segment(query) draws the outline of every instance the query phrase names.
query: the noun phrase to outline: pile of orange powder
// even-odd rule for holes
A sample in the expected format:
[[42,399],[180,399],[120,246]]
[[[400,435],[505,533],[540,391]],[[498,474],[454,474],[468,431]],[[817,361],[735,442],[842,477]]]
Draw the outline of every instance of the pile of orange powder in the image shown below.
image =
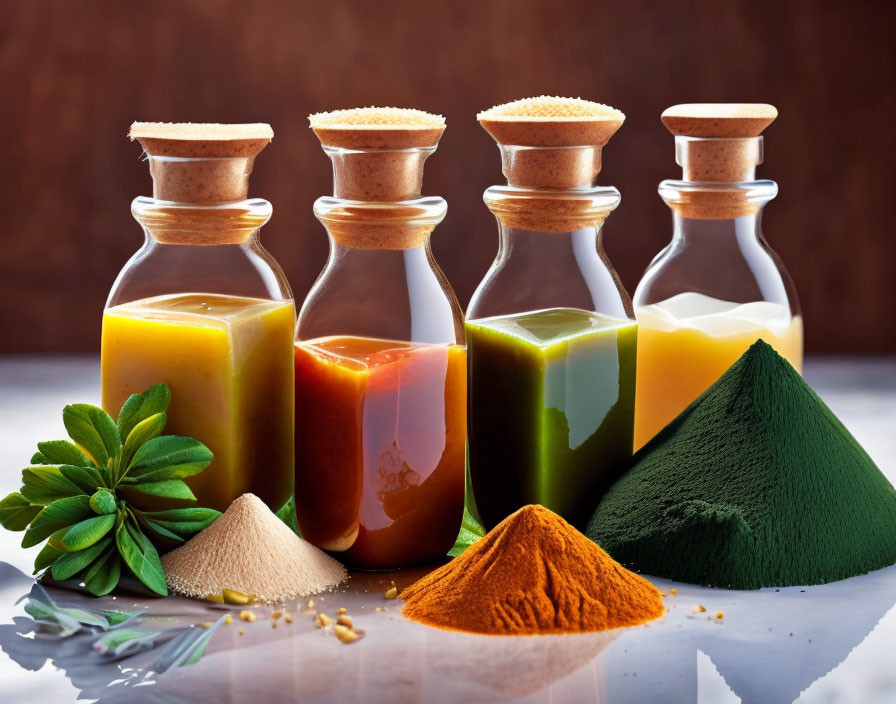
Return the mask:
[[431,573],[403,591],[401,597],[406,601],[402,614],[411,619],[437,628],[495,635],[518,635],[601,631],[646,623],[666,612],[659,591],[647,580],[625,569],[600,548],[557,515],[542,506],[529,505],[511,515],[453,561]]

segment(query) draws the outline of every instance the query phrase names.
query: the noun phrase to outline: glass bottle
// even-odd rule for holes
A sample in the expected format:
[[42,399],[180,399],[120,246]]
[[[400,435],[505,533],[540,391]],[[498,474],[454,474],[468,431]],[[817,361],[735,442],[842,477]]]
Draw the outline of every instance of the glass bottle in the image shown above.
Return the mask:
[[334,196],[318,198],[313,211],[329,233],[330,259],[301,308],[296,334],[296,498],[300,529],[307,541],[335,553],[345,564],[364,569],[389,569],[443,558],[456,540],[462,516],[464,495],[466,402],[466,365],[461,308],[430,250],[430,234],[446,213],[446,202],[439,197],[420,197],[423,161],[434,151],[444,123],[426,134],[409,130],[402,119],[437,119],[424,113],[367,109],[348,112],[357,119],[374,119],[378,114],[395,122],[395,133],[382,144],[382,131],[363,123],[327,130],[328,121],[345,118],[345,111],[312,118],[312,124],[334,166]]
[[[600,168],[600,149],[623,122],[621,112],[587,102],[593,116],[549,123],[518,114],[511,125],[494,117],[505,105],[479,116],[481,123],[498,141],[508,185],[490,187],[484,200],[499,222],[499,249],[496,259],[473,296],[467,314],[469,397],[468,424],[470,477],[476,509],[488,529],[525,504],[539,503],[583,527],[600,496],[622,471],[631,456],[637,330],[628,296],[608,259],[601,242],[603,221],[621,200],[617,189],[592,185]],[[560,143],[545,145],[544,131],[553,127],[560,133]]]
[[755,180],[755,166],[762,162],[762,131],[778,114],[771,105],[678,105],[666,111],[663,120],[675,136],[677,162],[684,167],[684,179],[662,181],[658,193],[673,211],[673,241],[651,262],[633,296],[639,327],[635,438],[635,449],[640,448],[714,382],[760,337],[801,370],[803,349],[803,326],[794,285],[780,260],[765,241],[761,227],[762,208],[777,194],[777,184],[768,180]]
[[[162,381],[170,386],[172,396],[165,433],[194,437],[209,447],[215,458],[206,470],[186,479],[200,505],[224,511],[233,499],[246,492],[255,493],[275,511],[287,503],[293,492],[294,469],[293,416],[294,411],[292,338],[296,313],[290,288],[280,267],[259,243],[259,230],[273,213],[269,201],[245,198],[254,156],[269,142],[272,134],[268,125],[160,125],[136,123],[131,134],[142,142],[154,180],[154,197],[137,197],[131,211],[143,228],[146,241],[119,273],[106,302],[102,337],[102,405],[114,418],[127,397]],[[144,499],[157,509],[159,500]]]

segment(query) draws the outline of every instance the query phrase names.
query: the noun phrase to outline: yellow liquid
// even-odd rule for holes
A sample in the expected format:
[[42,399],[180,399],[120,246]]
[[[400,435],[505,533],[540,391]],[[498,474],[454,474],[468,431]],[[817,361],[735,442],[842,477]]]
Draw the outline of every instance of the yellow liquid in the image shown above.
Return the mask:
[[295,314],[293,302],[208,294],[181,294],[145,299],[109,308],[104,313],[102,339],[102,405],[114,418],[128,397],[158,383],[168,383],[172,396],[165,433],[193,437],[204,443],[214,453],[214,461],[202,473],[186,479],[201,505],[224,511],[233,499],[248,491],[257,495],[275,511],[286,503],[294,489],[294,370],[293,341]]
[[634,450],[638,450],[712,384],[759,338],[771,345],[800,372],[802,368],[803,350],[803,328],[801,316],[791,317],[789,309],[774,303],[736,304],[693,293],[685,293],[658,304],[640,308],[635,312],[638,320],[637,373],[635,411]]

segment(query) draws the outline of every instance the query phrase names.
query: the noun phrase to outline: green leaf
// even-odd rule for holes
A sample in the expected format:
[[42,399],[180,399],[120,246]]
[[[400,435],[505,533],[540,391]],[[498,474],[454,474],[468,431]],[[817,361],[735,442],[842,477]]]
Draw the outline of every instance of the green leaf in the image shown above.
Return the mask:
[[113,546],[90,567],[84,577],[85,586],[90,593],[96,596],[103,596],[112,591],[119,582],[121,567],[121,560],[117,550],[117,546]]
[[42,509],[33,520],[22,542],[22,547],[31,547],[38,544],[60,529],[73,525],[92,515],[89,503],[89,497],[82,495],[57,500]]
[[292,494],[286,504],[274,513],[279,518],[300,537],[302,536],[297,522],[295,498]]
[[190,500],[195,501],[196,497],[186,484],[181,479],[174,479],[160,482],[141,483],[132,485],[128,485],[130,489],[145,494],[164,498],[175,499]]
[[147,632],[138,630],[121,628],[108,631],[95,640],[92,645],[93,649],[101,655],[123,658],[144,650],[148,650],[156,647],[158,638],[163,635],[160,631]]
[[118,508],[118,504],[114,493],[107,489],[100,489],[91,496],[90,501],[91,510],[100,515],[115,514]]
[[40,462],[40,464],[68,465],[72,465],[80,467],[92,467],[93,463],[75,444],[65,440],[38,442],[38,455],[50,461],[48,462]]
[[43,508],[38,505],[34,505],[20,493],[15,492],[0,500],[0,524],[6,529],[12,531],[24,531]]
[[135,426],[147,418],[166,411],[170,403],[170,388],[165,384],[158,384],[139,394],[131,395],[122,407],[118,419],[118,426],[120,433],[120,437],[126,440]]
[[39,452],[35,452],[32,456],[30,460],[30,464],[35,465],[49,465],[56,464],[43,455]]
[[38,466],[24,469],[22,473],[23,486],[21,490],[22,495],[34,504],[47,505],[59,499],[85,494],[81,488],[63,475],[59,467],[53,466]]
[[98,556],[112,544],[112,537],[107,537],[84,549],[62,555],[52,563],[51,572],[54,579],[60,581],[67,579],[87,568]]
[[135,425],[127,437],[121,457],[120,466],[125,468],[129,467],[131,460],[138,449],[148,441],[160,436],[167,422],[167,415],[164,413],[158,413],[143,420]]
[[153,532],[160,536],[179,542],[184,542],[184,538],[168,530],[159,524],[151,520],[139,516],[140,522]]
[[97,516],[82,521],[73,526],[58,542],[52,545],[58,549],[68,552],[79,551],[93,545],[109,532],[115,523],[117,517],[113,514]]
[[83,493],[90,495],[94,493],[97,489],[106,487],[106,483],[101,471],[93,467],[83,467],[68,465],[60,465],[59,470],[67,479],[81,488]]
[[462,525],[457,538],[455,544],[449,552],[449,556],[454,557],[458,556],[471,545],[483,537],[485,533],[483,526],[479,523],[469,510],[465,507],[463,516]]
[[35,574],[51,566],[57,559],[65,554],[64,552],[58,550],[48,543],[41,550],[35,558],[35,568],[33,574]]
[[63,410],[63,422],[71,438],[87,452],[97,466],[104,466],[110,457],[116,454],[122,446],[118,428],[113,420],[106,412],[99,408],[88,404],[74,404],[66,406]]
[[158,554],[155,549],[139,528],[135,527],[128,521],[121,521],[116,530],[116,540],[119,552],[127,565],[141,581],[151,590],[163,596],[167,596],[168,592],[164,574]]
[[204,445],[195,439],[179,436],[169,435],[151,439],[140,447],[136,452],[130,466],[124,473],[127,483],[148,482],[158,482],[195,475],[207,467],[213,458],[213,453]]
[[207,527],[223,514],[219,511],[208,508],[193,507],[189,508],[173,509],[163,511],[147,512],[139,512],[140,516],[181,537],[189,537]]

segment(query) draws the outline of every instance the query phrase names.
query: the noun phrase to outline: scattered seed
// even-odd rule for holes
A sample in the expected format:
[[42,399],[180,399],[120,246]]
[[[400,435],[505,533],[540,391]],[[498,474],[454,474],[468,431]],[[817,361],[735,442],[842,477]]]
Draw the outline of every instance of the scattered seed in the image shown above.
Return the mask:
[[677,588],[672,588],[670,591],[671,594],[677,594]]
[[292,616],[291,615],[287,613],[284,618],[285,622],[288,624],[292,624],[294,621]]
[[695,605],[692,609],[693,613],[702,613],[706,611],[706,610],[705,606],[699,605]]
[[344,626],[350,629],[354,628],[353,627],[353,621],[352,617],[345,613],[338,615],[337,624]]
[[277,627],[277,621],[272,621],[271,625],[272,629],[276,629]]
[[210,621],[206,621],[198,624],[200,627],[205,628],[210,628],[213,624],[214,623]]
[[379,606],[374,609],[378,612],[385,612],[387,608]]
[[324,629],[328,627],[331,623],[331,619],[327,615],[323,613],[317,613],[315,624],[317,628]]
[[724,614],[723,611],[719,610],[720,611],[717,611],[715,615],[716,619],[720,619],[720,620],[724,618]]
[[393,586],[387,590],[384,595],[385,599],[389,599],[389,600],[397,598],[397,587]]
[[226,589],[222,589],[222,596],[224,603],[232,605],[246,605],[252,601],[252,597],[236,590]]
[[227,614],[225,617],[224,622],[227,625],[232,625],[233,623],[233,619],[231,614]]
[[239,629],[238,634],[240,636],[246,635],[243,629]]
[[210,594],[205,598],[209,601],[220,604],[224,602],[223,598],[221,594]]
[[255,612],[244,610],[240,612],[239,616],[242,621],[249,622],[255,622],[257,619]]
[[314,600],[309,600],[307,604],[307,608],[309,609],[313,609],[315,607],[315,603]]
[[274,611],[272,614],[272,619],[276,621],[276,620],[280,619],[283,615],[283,611]]
[[351,643],[359,639],[363,636],[364,631],[355,631],[348,627],[337,624],[334,628],[334,633],[339,640],[343,643]]
[[347,613],[347,609],[344,607],[340,607],[338,610],[338,614],[343,614]]

